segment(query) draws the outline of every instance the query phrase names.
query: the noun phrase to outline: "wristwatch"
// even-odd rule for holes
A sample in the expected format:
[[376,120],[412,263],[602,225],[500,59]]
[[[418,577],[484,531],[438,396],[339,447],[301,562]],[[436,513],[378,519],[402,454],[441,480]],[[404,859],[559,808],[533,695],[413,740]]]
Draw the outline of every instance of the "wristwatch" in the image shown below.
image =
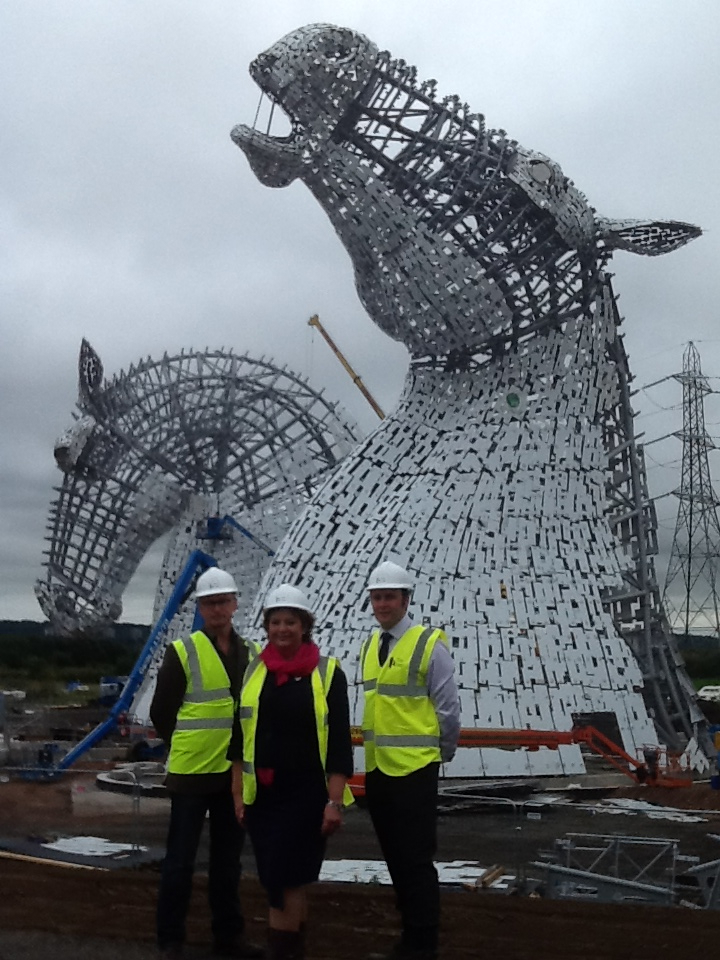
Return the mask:
[[335,808],[338,812],[342,813],[344,809],[343,803],[332,800],[328,800],[326,805]]

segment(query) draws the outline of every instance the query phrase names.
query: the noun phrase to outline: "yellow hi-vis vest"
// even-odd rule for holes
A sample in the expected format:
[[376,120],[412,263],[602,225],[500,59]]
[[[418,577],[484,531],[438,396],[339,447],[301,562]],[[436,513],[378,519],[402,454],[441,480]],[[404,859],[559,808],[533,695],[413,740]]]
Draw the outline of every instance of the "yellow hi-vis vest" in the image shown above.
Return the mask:
[[231,734],[234,711],[234,701],[231,694],[229,677],[211,640],[200,630],[190,636],[173,642],[186,676],[186,690],[172,737],[168,761],[168,772],[176,774],[200,774],[225,772],[232,766],[227,757]]
[[[255,801],[257,793],[257,781],[255,765],[255,753],[259,700],[262,688],[268,673],[265,663],[258,657],[249,664],[245,674],[240,698],[239,713],[243,737],[243,801],[245,805],[250,805]],[[321,656],[318,665],[311,673],[311,684],[320,759],[324,770],[326,769],[329,715],[327,700],[327,696],[338,662],[336,658]],[[343,802],[346,807],[354,802],[353,795],[346,784],[343,795]]]
[[380,629],[376,630],[364,643],[361,649],[360,660],[365,702],[362,726],[365,755],[365,768],[368,773],[376,768],[390,776],[405,776],[441,759],[439,722],[428,693],[427,674],[432,653],[438,642],[448,643],[443,630],[413,624],[396,643],[384,665],[379,664]]

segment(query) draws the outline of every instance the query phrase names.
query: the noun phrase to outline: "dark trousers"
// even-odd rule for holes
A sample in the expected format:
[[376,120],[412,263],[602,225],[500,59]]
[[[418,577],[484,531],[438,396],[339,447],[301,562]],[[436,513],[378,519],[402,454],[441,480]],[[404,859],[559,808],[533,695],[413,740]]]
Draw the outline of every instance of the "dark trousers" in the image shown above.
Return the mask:
[[414,948],[436,948],[440,910],[438,877],[434,862],[437,843],[437,797],[439,764],[433,763],[404,777],[390,777],[376,769],[366,774],[366,796],[369,812],[392,880],[403,925],[403,941]]
[[195,860],[205,819],[208,813],[210,833],[208,889],[214,943],[224,945],[233,944],[244,931],[244,923],[239,904],[240,857],[245,833],[237,822],[231,791],[227,789],[216,793],[195,795],[171,793],[171,811],[166,853],[162,868],[157,910],[157,937],[160,948],[185,942],[185,923],[190,901]]

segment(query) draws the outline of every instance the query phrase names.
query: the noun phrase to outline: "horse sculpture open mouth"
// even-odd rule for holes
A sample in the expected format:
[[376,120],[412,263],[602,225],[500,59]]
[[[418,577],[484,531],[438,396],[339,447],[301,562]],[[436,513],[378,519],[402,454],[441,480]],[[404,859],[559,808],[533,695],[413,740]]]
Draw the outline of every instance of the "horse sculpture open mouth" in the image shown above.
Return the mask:
[[[231,132],[232,139],[245,153],[258,179],[269,187],[285,187],[300,175],[303,167],[310,164],[367,85],[377,62],[378,48],[366,38],[349,30],[322,24],[316,24],[285,37],[254,60],[249,73],[271,102],[282,109],[290,121],[293,131],[286,137],[272,136],[245,125],[238,125]],[[312,95],[322,90],[322,97]]]
[[296,132],[286,137],[273,137],[245,125],[238,125],[231,132],[232,139],[243,149],[254,172],[260,182],[269,187],[285,187],[298,177],[302,163],[305,138]]

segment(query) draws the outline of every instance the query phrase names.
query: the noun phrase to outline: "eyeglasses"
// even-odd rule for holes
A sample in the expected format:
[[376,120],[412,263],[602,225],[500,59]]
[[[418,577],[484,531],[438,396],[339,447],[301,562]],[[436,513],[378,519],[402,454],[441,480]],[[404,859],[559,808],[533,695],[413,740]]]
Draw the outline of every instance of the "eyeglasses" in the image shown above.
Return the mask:
[[206,607],[219,607],[227,605],[234,602],[235,598],[234,595],[229,597],[217,598],[216,599],[210,598],[201,598],[198,602],[199,606]]

